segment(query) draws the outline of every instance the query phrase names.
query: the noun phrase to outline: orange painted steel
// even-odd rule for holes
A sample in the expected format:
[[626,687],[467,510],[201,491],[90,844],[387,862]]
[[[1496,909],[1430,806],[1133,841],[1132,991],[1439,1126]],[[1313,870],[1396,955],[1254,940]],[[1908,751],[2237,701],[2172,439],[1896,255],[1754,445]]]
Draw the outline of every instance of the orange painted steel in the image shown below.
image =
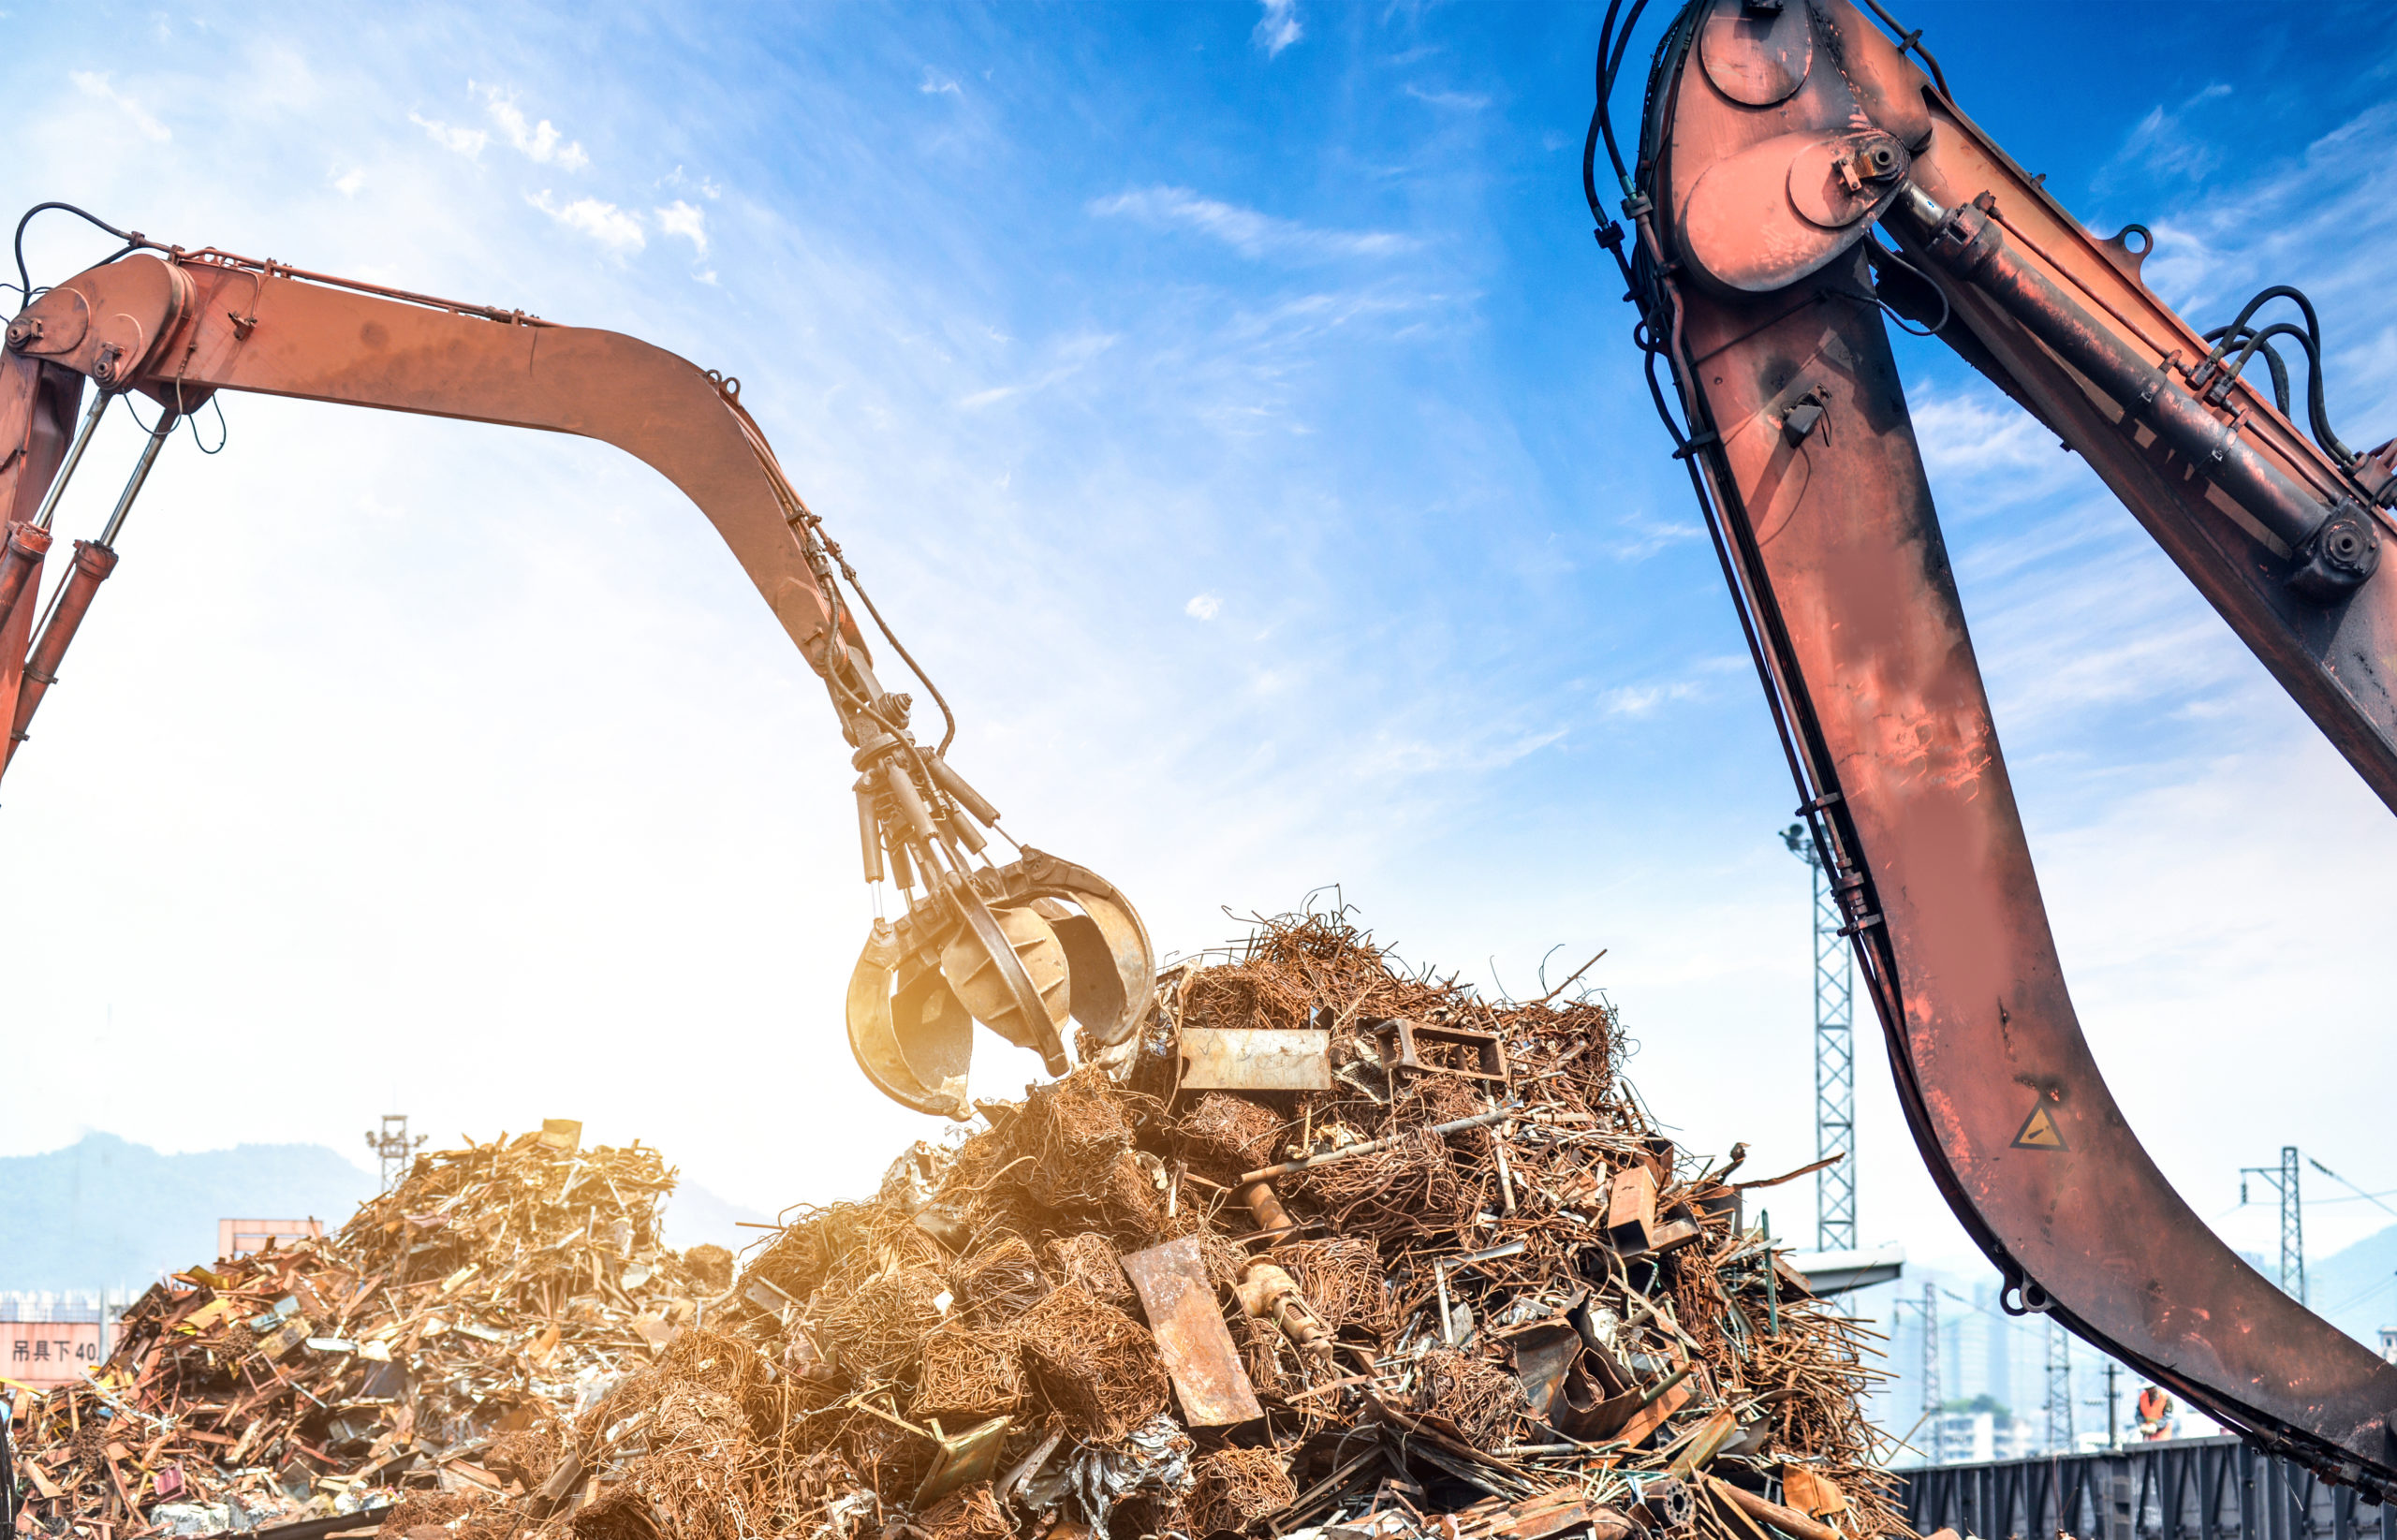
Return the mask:
[[1826,868],[1834,877],[1917,1144],[1952,1209],[2004,1278],[2008,1309],[2051,1312],[2075,1332],[2270,1447],[2374,1495],[2397,1495],[2397,1369],[2310,1313],[2229,1251],[2168,1183],[2127,1124],[2084,1040],[2067,991],[1882,318],[1884,301],[1906,307],[2083,455],[2384,800],[2397,801],[2397,581],[2376,568],[2391,527],[2364,456],[2348,464],[2306,436],[2256,388],[2202,368],[2213,345],[2139,281],[2144,242],[2093,237],[1972,125],[1951,100],[1846,0],[1696,0],[1671,23],[1651,77],[1630,198],[1629,270],[1648,347],[1670,366],[1699,491]]
[[[840,550],[799,497],[729,379],[631,337],[297,270],[211,249],[188,252],[133,236],[133,252],[40,292],[8,326],[0,386],[0,501],[11,539],[0,557],[0,714],[19,744],[115,554],[110,543],[169,429],[223,389],[573,433],[615,445],[659,471],[700,508],[828,690],[856,766],[866,880],[898,875],[908,911],[895,925],[877,919],[849,990],[849,1037],[860,1068],[885,1093],[921,1112],[971,1117],[964,1073],[974,1019],[956,999],[967,981],[995,1031],[1040,1052],[1052,1074],[1069,1067],[1062,1027],[1068,1014],[1101,1046],[1123,1042],[1147,1005],[1154,961],[1143,926],[1124,895],[1085,869],[1029,848],[1005,867],[980,858],[999,814],[934,748],[917,742],[907,725],[912,700],[881,685],[843,582],[871,609]],[[167,411],[101,541],[81,543],[39,638],[31,636],[31,602],[47,537],[32,512],[85,441],[68,436],[85,378],[110,395],[139,391]],[[1027,957],[1054,975],[1045,996],[1026,973]]]
[[11,351],[67,368],[116,389],[132,388],[185,415],[221,389],[572,433],[616,445],[661,472],[705,514],[812,666],[822,671],[833,616],[757,447],[760,442],[738,403],[738,386],[634,337],[600,330],[509,321],[283,276],[249,265],[164,259],[142,253],[79,275],[44,293],[10,329]]

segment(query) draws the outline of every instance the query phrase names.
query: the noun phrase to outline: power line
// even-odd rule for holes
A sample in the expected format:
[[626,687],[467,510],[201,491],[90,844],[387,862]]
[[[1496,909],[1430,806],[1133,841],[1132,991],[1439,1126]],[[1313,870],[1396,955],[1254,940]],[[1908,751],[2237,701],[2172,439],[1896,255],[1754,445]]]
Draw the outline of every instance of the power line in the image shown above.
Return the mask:
[[2247,1200],[2247,1177],[2254,1176],[2272,1185],[2279,1196],[2281,1225],[2280,1286],[2285,1292],[2305,1304],[2307,1294],[2303,1251],[2299,1151],[2296,1146],[2282,1147],[2279,1166],[2242,1168],[2242,1204]]
[[2308,1163],[2323,1174],[2347,1187],[2360,1197],[2373,1202],[2378,1207],[2397,1217],[2397,1210],[2382,1199],[2382,1195],[2365,1192],[2361,1187],[2332,1171],[2314,1157],[2307,1157]]

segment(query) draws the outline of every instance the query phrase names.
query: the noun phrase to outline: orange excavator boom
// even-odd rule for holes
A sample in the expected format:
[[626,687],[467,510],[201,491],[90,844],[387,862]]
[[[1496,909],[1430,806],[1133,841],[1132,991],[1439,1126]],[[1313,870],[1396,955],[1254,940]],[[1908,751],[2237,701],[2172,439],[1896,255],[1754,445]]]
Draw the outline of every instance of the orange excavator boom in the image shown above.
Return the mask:
[[[2129,1127],[2084,1040],[2068,994],[1882,319],[1890,308],[1945,340],[2084,457],[2377,793],[2397,808],[2397,592],[2379,570],[2396,450],[2349,451],[2330,430],[2321,403],[2316,321],[2301,294],[2270,289],[2228,327],[2201,333],[2140,283],[2146,232],[2094,237],[1968,120],[1938,81],[1846,0],[1693,0],[1670,22],[1650,71],[1633,165],[1624,166],[1610,101],[1629,35],[1608,15],[1589,159],[1603,138],[1621,183],[1623,224],[1607,214],[1591,177],[1592,212],[1627,282],[1656,400],[1704,509],[1820,855],[1839,896],[1917,1145],[1953,1211],[2002,1276],[2007,1310],[2042,1313],[2266,1446],[2375,1497],[2397,1495],[2397,1369],[2318,1318],[2233,1254],[2171,1188]],[[2315,359],[2310,435],[2243,370],[2279,331]],[[2253,323],[2261,302],[2293,296],[2306,325]]]
[[[879,620],[840,550],[794,490],[730,379],[628,336],[313,273],[211,249],[188,252],[116,230],[129,244],[118,257],[37,294],[7,328],[0,378],[0,721],[11,725],[0,771],[19,746],[116,556],[125,518],[175,423],[224,389],[574,433],[614,445],[657,469],[703,512],[827,689],[853,760],[865,879],[893,878],[908,904],[898,921],[875,920],[847,996],[850,1043],[861,1068],[885,1093],[921,1112],[971,1117],[965,1075],[976,1019],[1040,1054],[1052,1075],[1070,1067],[1062,1028],[1071,1017],[1100,1045],[1128,1037],[1148,1000],[1154,956],[1129,901],[1094,873],[1033,849],[1002,865],[984,854],[1000,814],[946,759],[955,722],[937,745],[919,742],[909,725],[913,700],[877,679],[856,612]],[[59,495],[110,402],[130,392],[149,397],[162,413],[100,538],[81,541],[37,627],[37,597]],[[87,379],[101,391],[77,430],[76,409]]]

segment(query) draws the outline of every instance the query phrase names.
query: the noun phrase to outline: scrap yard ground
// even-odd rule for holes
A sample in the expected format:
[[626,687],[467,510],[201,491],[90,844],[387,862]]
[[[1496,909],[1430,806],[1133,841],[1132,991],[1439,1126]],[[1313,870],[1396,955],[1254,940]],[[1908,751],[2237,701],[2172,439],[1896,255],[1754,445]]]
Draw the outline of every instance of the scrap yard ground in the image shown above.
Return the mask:
[[13,1399],[20,1533],[106,1540],[316,1524],[394,1540],[798,1536],[840,1540],[1101,1540],[1340,1530],[1355,1535],[1856,1540],[1906,1534],[1879,1467],[1890,1450],[1860,1408],[1876,1374],[1865,1331],[1808,1292],[1748,1214],[1738,1164],[1675,1148],[1623,1079],[1617,1016],[1599,999],[1506,1003],[1396,965],[1342,915],[1272,920],[1228,959],[1168,970],[1143,1029],[1124,1049],[1013,1104],[987,1102],[963,1136],[904,1151],[871,1200],[795,1207],[740,1263],[720,1248],[665,1249],[657,1225],[674,1173],[649,1147],[580,1149],[572,1125],[419,1157],[406,1177],[329,1238],[184,1269],[130,1311],[112,1358],[87,1384]]

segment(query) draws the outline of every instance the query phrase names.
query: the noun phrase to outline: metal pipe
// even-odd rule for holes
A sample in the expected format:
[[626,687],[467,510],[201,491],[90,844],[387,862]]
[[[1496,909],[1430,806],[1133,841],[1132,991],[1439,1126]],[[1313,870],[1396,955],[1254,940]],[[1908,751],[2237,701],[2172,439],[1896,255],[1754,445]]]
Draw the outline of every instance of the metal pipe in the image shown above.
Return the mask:
[[27,727],[49,687],[56,682],[58,667],[81,623],[100,583],[111,575],[118,554],[102,543],[77,541],[73,564],[22,671],[21,689],[7,742],[0,753],[0,772],[5,770],[18,745],[28,737]]
[[895,755],[885,761],[885,779],[897,810],[918,836],[929,845],[936,841],[939,832],[932,814],[904,766]]
[[2377,557],[2377,541],[2367,522],[2352,533],[2345,529],[2361,511],[2326,504],[2249,447],[2237,433],[2162,367],[2149,362],[2051,281],[2016,256],[1986,209],[1971,204],[1947,209],[1909,183],[1891,209],[1911,224],[1931,258],[1955,277],[1977,287],[2154,433],[2201,475],[2218,486],[2287,550],[2302,568],[2320,565],[2317,537],[2345,533],[2360,539],[2364,549],[2331,561],[2330,583],[2347,589],[2369,576]]
[[1268,1181],[1259,1180],[1236,1186],[1233,1197],[1248,1208],[1258,1225],[1260,1232],[1280,1234],[1294,1231],[1297,1225]]
[[[1385,1150],[1410,1138],[1420,1137],[1424,1130],[1367,1141],[1316,1154],[1300,1157],[1243,1175],[1234,1185],[1242,1188],[1251,1183]],[[1490,1125],[1510,1118],[1530,1116],[1521,1109],[1503,1109],[1435,1125],[1427,1132],[1435,1137]]]
[[1840,1531],[1784,1504],[1774,1503],[1726,1481],[1708,1476],[1709,1490],[1737,1506],[1752,1518],[1773,1527],[1797,1540],[1846,1540]]
[[27,522],[9,526],[5,550],[0,551],[0,633],[5,633],[17,603],[38,587],[35,581],[51,541],[49,532]]
[[954,799],[975,818],[986,826],[994,828],[1000,820],[1000,813],[936,752],[924,756],[933,779]]
[[162,447],[180,420],[176,413],[170,409],[164,411],[149,438],[100,537],[99,545],[112,549],[130,509],[142,488]]
[[875,794],[869,779],[861,776],[853,787],[858,813],[861,854],[865,881],[870,885],[885,879],[880,826],[875,811]]
[[33,527],[47,533],[51,527],[56,507],[112,397],[108,392],[101,392],[95,397],[66,459],[55,477],[34,520]]

